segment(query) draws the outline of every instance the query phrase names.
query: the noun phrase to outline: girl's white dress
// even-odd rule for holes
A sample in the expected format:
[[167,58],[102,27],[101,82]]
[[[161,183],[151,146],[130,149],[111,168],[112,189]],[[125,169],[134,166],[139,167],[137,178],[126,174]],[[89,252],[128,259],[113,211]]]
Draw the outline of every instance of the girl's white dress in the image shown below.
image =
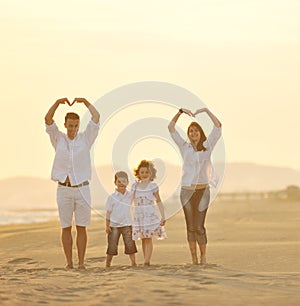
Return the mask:
[[134,214],[132,232],[132,239],[135,240],[146,238],[151,238],[155,237],[158,239],[163,239],[167,237],[164,227],[160,225],[161,220],[158,214],[158,209],[155,203],[155,196],[152,194],[157,191],[158,191],[158,187],[156,183],[150,182],[145,189],[140,188],[138,183],[133,184],[132,189],[134,193]]

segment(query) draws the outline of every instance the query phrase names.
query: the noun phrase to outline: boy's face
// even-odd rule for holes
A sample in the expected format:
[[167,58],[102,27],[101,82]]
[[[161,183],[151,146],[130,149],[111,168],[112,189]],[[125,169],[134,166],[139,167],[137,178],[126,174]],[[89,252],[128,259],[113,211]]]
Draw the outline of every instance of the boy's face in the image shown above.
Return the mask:
[[128,180],[125,178],[119,177],[115,182],[116,187],[117,191],[121,192],[125,192],[126,190],[126,188],[128,184]]

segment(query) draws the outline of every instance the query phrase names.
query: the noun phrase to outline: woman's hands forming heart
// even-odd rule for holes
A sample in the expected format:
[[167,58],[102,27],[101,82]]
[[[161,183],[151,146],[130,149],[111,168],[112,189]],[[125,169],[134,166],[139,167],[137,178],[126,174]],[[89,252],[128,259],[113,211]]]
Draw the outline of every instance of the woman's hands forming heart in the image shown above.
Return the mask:
[[207,110],[207,108],[203,108],[196,110],[193,114],[193,112],[187,109],[183,108],[181,108],[182,112],[187,114],[188,115],[192,117],[194,117],[198,114],[204,112],[208,111]]

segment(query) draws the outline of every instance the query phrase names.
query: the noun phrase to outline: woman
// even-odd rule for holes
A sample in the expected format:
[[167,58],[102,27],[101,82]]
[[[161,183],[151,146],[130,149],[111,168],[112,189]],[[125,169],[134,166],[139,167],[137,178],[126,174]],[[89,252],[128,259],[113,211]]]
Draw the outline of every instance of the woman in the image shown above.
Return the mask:
[[[212,178],[211,153],[216,143],[221,136],[221,122],[206,108],[198,109],[194,114],[189,110],[181,108],[171,121],[168,126],[171,136],[179,148],[183,161],[181,187],[180,199],[184,210],[187,232],[187,236],[193,264],[198,264],[197,248],[198,243],[201,257],[200,264],[206,264],[206,249],[207,239],[205,227],[205,219],[210,199],[209,183],[211,183]],[[193,122],[188,126],[187,134],[189,142],[185,141],[178,133],[175,128],[176,123],[181,114],[185,113],[193,117],[198,114],[206,112],[214,124],[211,134],[207,138],[201,126],[197,122]]]

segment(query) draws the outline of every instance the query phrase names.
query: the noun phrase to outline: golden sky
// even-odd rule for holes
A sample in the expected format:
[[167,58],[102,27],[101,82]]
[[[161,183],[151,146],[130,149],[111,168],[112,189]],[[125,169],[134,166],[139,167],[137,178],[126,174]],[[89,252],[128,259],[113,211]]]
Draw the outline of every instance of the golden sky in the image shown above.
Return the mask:
[[[43,118],[50,106],[60,97],[85,97],[92,103],[115,88],[133,82],[153,80],[177,84],[196,94],[222,120],[227,162],[251,162],[300,169],[300,147],[297,136],[300,105],[299,75],[300,67],[300,0],[262,0],[158,1],[108,1],[94,0],[76,1],[0,0],[1,49],[0,54],[1,80],[1,145],[0,178],[22,175],[49,177],[54,153],[45,131]],[[57,111],[55,118],[59,126],[63,127],[63,117],[68,108],[64,106]],[[73,109],[83,116],[86,110],[81,105]],[[163,117],[172,119],[173,113],[165,113]],[[147,150],[146,143],[141,150]],[[132,120],[125,116],[124,120]]]

